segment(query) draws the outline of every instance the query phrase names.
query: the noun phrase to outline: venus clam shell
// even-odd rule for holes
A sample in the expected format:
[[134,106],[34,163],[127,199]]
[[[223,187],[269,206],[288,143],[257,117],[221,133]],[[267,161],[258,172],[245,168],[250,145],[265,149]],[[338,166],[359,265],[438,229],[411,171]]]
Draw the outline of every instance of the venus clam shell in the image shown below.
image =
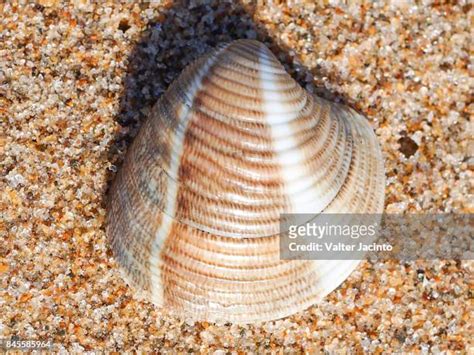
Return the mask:
[[107,231],[115,255],[129,284],[154,303],[174,310],[186,317],[199,320],[247,323],[280,318],[304,309],[317,302],[344,281],[360,261],[354,260],[331,261],[280,260],[278,234],[280,213],[382,213],[384,197],[384,177],[382,157],[375,135],[365,119],[350,108],[323,100],[305,91],[288,74],[269,49],[258,41],[238,40],[220,47],[188,67],[159,100],[131,146],[111,188],[108,198]]

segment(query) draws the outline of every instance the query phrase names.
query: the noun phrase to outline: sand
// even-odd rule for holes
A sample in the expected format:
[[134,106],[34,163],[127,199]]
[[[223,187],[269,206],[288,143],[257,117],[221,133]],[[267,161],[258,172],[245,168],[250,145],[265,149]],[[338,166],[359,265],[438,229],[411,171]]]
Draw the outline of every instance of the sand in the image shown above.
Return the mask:
[[387,179],[386,211],[392,213],[471,213],[473,172],[472,113],[472,29],[474,12],[466,0],[455,4],[425,0],[416,5],[409,1],[348,6],[339,1],[243,2],[192,1],[187,3],[165,1],[142,5],[112,3],[97,6],[80,0],[69,4],[46,0],[27,5],[0,4],[0,339],[51,339],[56,351],[82,352],[91,350],[229,353],[282,351],[288,353],[346,350],[352,352],[472,352],[472,261],[445,260],[364,262],[344,283],[320,304],[285,319],[254,325],[213,324],[185,322],[135,297],[121,278],[104,233],[104,196],[127,148],[154,103],[186,64],[218,43],[238,38],[255,38],[267,43],[301,85],[323,97],[347,103],[367,116],[383,147]]

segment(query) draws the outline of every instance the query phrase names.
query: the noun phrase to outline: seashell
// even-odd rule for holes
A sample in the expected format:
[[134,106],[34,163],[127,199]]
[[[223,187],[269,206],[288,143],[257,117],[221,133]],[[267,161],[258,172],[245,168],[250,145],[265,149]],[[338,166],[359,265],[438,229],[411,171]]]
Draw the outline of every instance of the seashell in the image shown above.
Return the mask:
[[287,73],[281,64],[264,44],[251,40],[238,40],[222,46],[187,67],[156,104],[131,146],[109,192],[107,210],[107,232],[115,256],[127,281],[142,297],[186,317],[198,320],[248,323],[281,318],[302,310],[319,301],[345,280],[358,264],[359,260],[281,260],[279,252],[280,213],[382,213],[385,181],[381,152],[375,135],[364,117],[347,107],[329,102],[305,91]]

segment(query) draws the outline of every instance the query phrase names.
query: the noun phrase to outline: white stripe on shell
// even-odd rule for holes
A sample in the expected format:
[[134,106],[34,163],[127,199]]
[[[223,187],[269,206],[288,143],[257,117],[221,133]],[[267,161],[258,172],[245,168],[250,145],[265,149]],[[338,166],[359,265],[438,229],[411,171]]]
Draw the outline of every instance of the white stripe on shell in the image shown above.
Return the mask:
[[200,69],[187,88],[187,104],[183,105],[177,114],[177,125],[183,127],[183,129],[176,130],[174,134],[171,138],[171,144],[174,149],[174,154],[171,154],[170,168],[167,175],[166,194],[167,215],[163,214],[163,218],[162,223],[157,232],[153,241],[150,256],[150,267],[155,269],[151,273],[151,295],[153,303],[160,305],[164,305],[164,292],[160,269],[161,261],[160,252],[165,241],[168,237],[176,214],[178,191],[178,177],[182,154],[183,154],[184,142],[188,124],[190,119],[189,115],[194,98],[202,86],[202,82],[217,59],[218,54],[226,47],[222,47],[212,55],[209,58]]
[[303,164],[307,159],[302,150],[298,148],[298,143],[294,138],[293,121],[298,117],[299,111],[285,103],[286,98],[282,95],[277,76],[270,68],[266,68],[264,58],[269,56],[264,52],[269,50],[262,47],[260,54],[260,75],[261,87],[263,94],[263,109],[265,113],[266,120],[271,128],[272,139],[276,155],[282,172],[285,189],[285,194],[289,199],[290,204],[289,209],[286,213],[299,213],[318,214],[325,208],[328,202],[326,199],[322,199],[323,191],[319,191],[317,187],[313,186],[314,182],[314,177]]

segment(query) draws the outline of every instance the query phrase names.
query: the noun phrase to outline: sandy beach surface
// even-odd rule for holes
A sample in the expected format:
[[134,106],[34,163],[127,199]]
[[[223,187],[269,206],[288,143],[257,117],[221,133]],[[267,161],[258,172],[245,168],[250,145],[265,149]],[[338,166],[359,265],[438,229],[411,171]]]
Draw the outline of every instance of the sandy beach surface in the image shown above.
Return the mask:
[[266,43],[303,87],[326,98],[347,103],[367,116],[382,145],[387,179],[385,210],[391,213],[472,213],[473,149],[472,137],[473,91],[472,32],[474,11],[468,1],[419,1],[369,2],[350,6],[337,1],[191,1],[187,2],[159,1],[143,5],[113,2],[97,5],[78,0],[67,4],[51,0],[21,5],[8,2],[0,3],[0,338],[52,340],[55,351],[121,351],[202,352],[215,354],[282,351],[288,353],[346,350],[352,352],[472,352],[472,261],[452,261],[448,260],[363,262],[352,275],[320,304],[285,319],[253,325],[196,323],[180,319],[136,298],[123,281],[107,244],[104,226],[104,197],[110,182],[119,167],[126,150],[155,101],[188,63],[219,43],[239,38],[256,38]]

